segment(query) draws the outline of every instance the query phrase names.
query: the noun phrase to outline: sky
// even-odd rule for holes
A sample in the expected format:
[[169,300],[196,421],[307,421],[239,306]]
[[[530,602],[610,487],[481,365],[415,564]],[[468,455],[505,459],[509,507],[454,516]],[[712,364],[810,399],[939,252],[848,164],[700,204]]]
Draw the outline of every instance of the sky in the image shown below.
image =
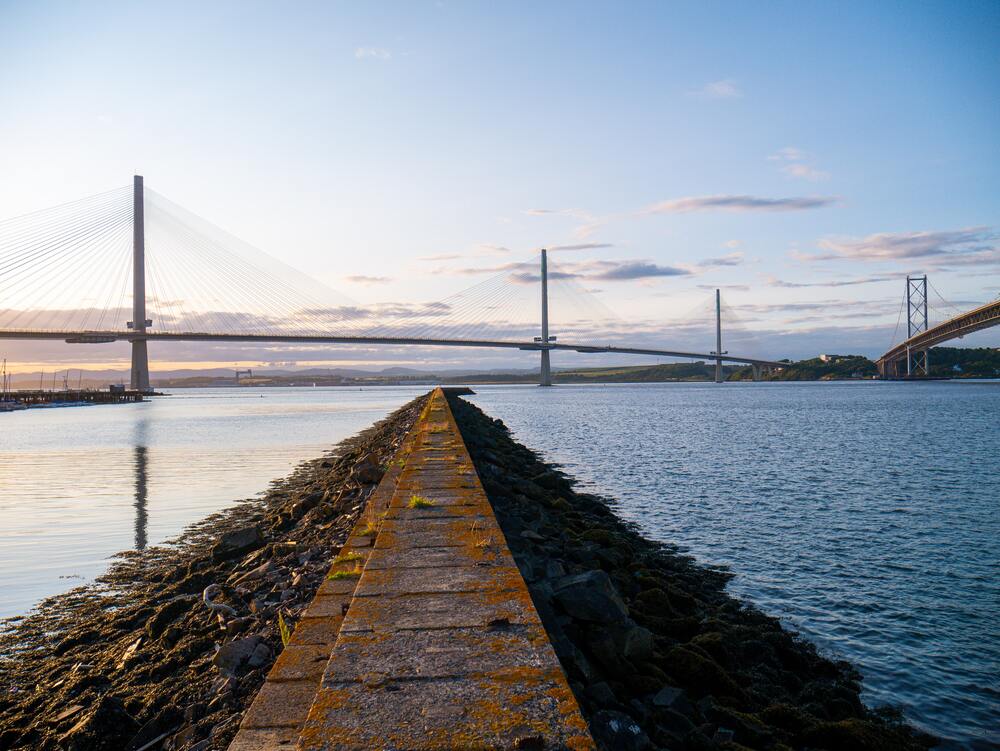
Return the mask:
[[[709,306],[720,287],[729,313],[750,333],[736,343],[760,357],[810,357],[825,351],[880,355],[893,341],[907,274],[927,273],[933,286],[931,318],[989,301],[1000,293],[1000,4],[995,2],[691,3],[261,2],[0,2],[0,220],[127,185],[136,172],[158,193],[335,290],[352,305],[388,310],[443,300],[500,272],[524,273],[522,326],[537,320],[533,268],[540,247],[549,247],[553,268],[597,309],[614,312],[614,333],[591,331],[600,340],[714,348]],[[157,343],[152,368],[267,363],[532,367],[538,355],[475,350],[251,347]],[[0,342],[0,350],[18,369],[127,365],[127,347]],[[573,335],[584,330],[555,296],[553,322]],[[608,358],[556,355],[556,366],[612,363]],[[963,345],[998,346],[994,328],[962,341]]]

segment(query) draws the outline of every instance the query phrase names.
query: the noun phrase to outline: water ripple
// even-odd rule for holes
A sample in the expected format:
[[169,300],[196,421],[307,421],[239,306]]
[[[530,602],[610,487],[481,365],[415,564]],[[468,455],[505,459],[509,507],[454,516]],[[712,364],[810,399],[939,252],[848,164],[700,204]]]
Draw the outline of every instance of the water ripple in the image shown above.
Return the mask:
[[698,384],[477,388],[476,403],[512,427],[519,439],[562,465],[593,490],[615,496],[620,514],[639,523],[649,536],[681,545],[704,562],[729,566],[736,575],[730,587],[808,636],[830,655],[853,661],[863,672],[866,702],[899,704],[911,721],[947,740],[946,747],[984,748],[1000,742],[1000,706],[997,695],[1000,655],[1000,384],[955,383]]

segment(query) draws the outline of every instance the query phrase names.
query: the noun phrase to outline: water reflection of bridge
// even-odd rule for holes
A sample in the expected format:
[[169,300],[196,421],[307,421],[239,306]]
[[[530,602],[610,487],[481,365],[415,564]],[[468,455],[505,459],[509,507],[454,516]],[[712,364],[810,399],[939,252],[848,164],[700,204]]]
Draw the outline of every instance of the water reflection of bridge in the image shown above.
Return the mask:
[[136,425],[134,444],[133,464],[135,477],[134,490],[135,526],[134,543],[135,549],[141,551],[146,548],[148,541],[148,515],[147,511],[148,497],[148,465],[149,461],[147,443],[148,420],[142,418]]

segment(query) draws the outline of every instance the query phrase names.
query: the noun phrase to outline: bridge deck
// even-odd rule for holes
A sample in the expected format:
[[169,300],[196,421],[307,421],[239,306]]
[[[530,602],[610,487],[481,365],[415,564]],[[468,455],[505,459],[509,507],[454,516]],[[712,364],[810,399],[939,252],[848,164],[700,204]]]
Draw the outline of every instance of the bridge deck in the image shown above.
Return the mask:
[[880,357],[877,363],[885,376],[888,366],[907,357],[909,350],[920,351],[956,338],[960,338],[989,327],[1000,325],[1000,298],[960,314],[915,335],[895,346]]
[[779,368],[787,366],[788,362],[772,361],[754,357],[725,353],[719,358],[710,353],[704,353],[610,345],[577,344],[565,342],[545,344],[535,341],[421,338],[385,336],[347,336],[316,334],[236,334],[193,332],[165,332],[148,330],[143,332],[108,330],[77,331],[59,330],[0,329],[0,339],[31,340],[61,340],[76,344],[101,344],[119,341],[212,341],[250,343],[334,344],[492,348],[531,351],[549,350],[594,353],[632,354],[645,356],[686,358],[710,361],[718,359],[728,362]]
[[[593,741],[482,488],[442,390],[436,389],[339,557],[326,581],[247,715],[230,751],[291,747],[293,737],[302,751],[342,749],[490,749],[499,748],[594,749]],[[299,632],[316,635],[314,643],[302,643]]]

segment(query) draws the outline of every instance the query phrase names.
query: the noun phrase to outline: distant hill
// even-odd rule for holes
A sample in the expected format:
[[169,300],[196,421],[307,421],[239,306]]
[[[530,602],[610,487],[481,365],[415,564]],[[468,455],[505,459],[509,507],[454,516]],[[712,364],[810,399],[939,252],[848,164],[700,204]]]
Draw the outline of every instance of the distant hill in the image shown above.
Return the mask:
[[930,349],[929,356],[930,376],[958,378],[993,378],[1000,377],[1000,348],[962,348],[939,347]]
[[[200,370],[188,369],[154,372],[151,377],[155,388],[192,388],[250,386],[337,386],[516,383],[537,383],[540,374],[534,369],[495,369],[489,370],[447,369],[428,371],[404,367],[389,367],[378,371],[353,368],[313,368],[304,369],[255,369],[252,378],[242,374],[238,383],[233,369],[217,368]],[[697,361],[663,364],[555,369],[553,375],[554,383],[633,383],[687,381],[710,381],[714,379],[714,362]],[[764,380],[796,380],[800,381],[868,379],[878,374],[874,361],[860,355],[827,355],[791,363],[784,370],[766,376]],[[1000,378],[1000,349],[937,347],[929,352],[931,376],[953,378]],[[106,388],[108,384],[126,381],[129,374],[110,370],[81,370],[73,367],[67,380],[73,386]],[[752,368],[726,364],[722,370],[725,380],[752,380]],[[39,388],[39,374],[15,375],[13,388]],[[54,381],[50,370],[42,380],[45,388],[62,388],[64,368]]]
[[[930,376],[952,378],[1000,378],[1000,350],[993,348],[969,348],[937,347],[929,351]],[[825,360],[818,357],[793,363],[781,371],[768,376],[766,380],[797,380],[801,381],[867,379],[877,375],[877,367],[873,361],[861,355],[827,355]],[[744,368],[731,377],[735,380],[743,380],[752,378],[751,368]]]
[[[878,374],[876,364],[866,357],[858,355],[824,355],[824,356],[796,362],[779,371],[766,376],[764,380],[797,381],[869,379]],[[752,380],[752,368],[740,368],[733,376],[732,380]]]

